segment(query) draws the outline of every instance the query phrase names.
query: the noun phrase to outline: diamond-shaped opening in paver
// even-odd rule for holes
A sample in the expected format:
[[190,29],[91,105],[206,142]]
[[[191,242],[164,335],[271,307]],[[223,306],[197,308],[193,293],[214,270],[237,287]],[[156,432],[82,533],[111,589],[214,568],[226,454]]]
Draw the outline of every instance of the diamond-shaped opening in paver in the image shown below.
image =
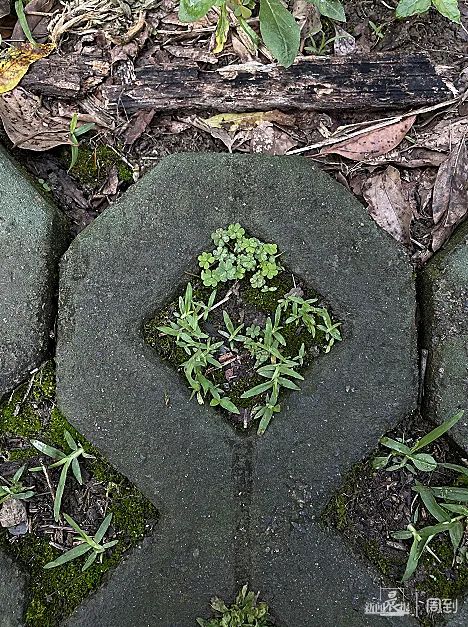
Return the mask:
[[[120,562],[127,550],[135,546],[152,528],[157,519],[157,511],[149,501],[67,422],[56,408],[55,393],[55,377],[53,365],[49,362],[36,372],[32,381],[21,386],[0,407],[0,549],[9,555],[27,575],[27,585],[24,624],[31,627],[54,627],[62,622],[87,595],[99,586],[105,573]],[[44,569],[45,565],[56,559],[81,541],[65,519],[64,514],[68,515],[89,535],[94,536],[107,515],[112,513],[112,520],[102,542],[119,541],[108,549],[86,571],[82,571],[89,553],[55,568]],[[55,460],[33,448],[31,441],[37,440],[68,453],[70,448],[65,436],[65,429],[91,458],[78,457],[82,480],[81,486],[70,469],[63,494],[60,518],[55,521],[53,507],[62,468],[50,468]],[[2,487],[11,486],[14,474],[24,465],[24,471],[19,481],[34,495],[24,499],[8,497]],[[30,469],[42,466],[47,470],[35,472]]]
[[[145,340],[164,358],[184,375],[186,383],[199,403],[206,402],[219,407],[232,423],[245,429],[254,424],[259,424],[259,431],[263,432],[272,416],[280,412],[283,394],[298,389],[309,364],[322,352],[329,352],[337,340],[341,340],[340,323],[334,320],[330,308],[322,296],[289,270],[276,244],[263,242],[247,233],[237,224],[211,234],[215,247],[199,254],[199,267],[186,267],[190,281],[181,281],[180,289],[144,325]],[[276,388],[275,371],[278,383]]]
[[[440,523],[440,510],[436,505],[430,506],[431,502],[443,504],[444,499],[438,497],[426,503],[413,489],[418,482],[424,486],[467,486],[468,466],[466,462],[466,452],[459,448],[449,434],[445,434],[417,452],[426,455],[431,455],[438,463],[437,468],[431,472],[418,470],[411,462],[414,473],[406,467],[388,471],[396,462],[396,457],[392,458],[385,468],[375,469],[373,463],[376,457],[387,457],[391,450],[381,445],[365,460],[355,465],[345,478],[343,484],[330,501],[322,515],[323,523],[338,530],[355,551],[369,559],[379,571],[387,585],[404,588],[405,597],[413,604],[413,612],[426,624],[423,620],[450,618],[468,592],[468,569],[465,556],[468,548],[467,517],[461,516],[460,543],[455,553],[448,531],[435,535],[429,544],[436,557],[428,551],[424,551],[414,574],[406,581],[402,583],[413,539],[393,538],[393,532],[407,530],[407,524],[413,524],[415,529],[420,530]],[[410,447],[437,426],[415,414],[386,435],[391,439],[404,442]],[[433,598],[447,600],[437,616],[437,604],[433,605],[434,613],[429,617],[426,603]],[[458,472],[440,465],[445,463],[460,465],[466,470]],[[444,514],[453,519],[461,514],[446,510]],[[451,503],[466,507],[466,502],[447,499]]]

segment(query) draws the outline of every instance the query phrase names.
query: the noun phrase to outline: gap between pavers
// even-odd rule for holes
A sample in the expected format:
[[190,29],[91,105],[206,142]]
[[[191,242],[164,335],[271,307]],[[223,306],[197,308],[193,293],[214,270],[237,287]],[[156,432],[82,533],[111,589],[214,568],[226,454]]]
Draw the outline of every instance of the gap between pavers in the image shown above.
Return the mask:
[[460,409],[465,410],[465,415],[449,434],[468,452],[468,222],[460,227],[447,244],[427,265],[422,274],[422,290],[423,348],[428,349],[428,357],[424,404],[427,415],[437,422],[442,422]]
[[4,148],[0,146],[0,398],[27,377],[29,372],[42,362],[49,348],[54,325],[55,307],[58,279],[58,261],[67,244],[66,222],[59,212],[32,183],[30,179],[10,158]]
[[[162,515],[156,533],[111,576],[106,586],[76,612],[69,624],[77,627],[142,626],[190,627],[198,616],[207,616],[210,596],[217,594],[230,599],[246,580],[263,593],[279,623],[288,627],[389,624],[387,619],[365,618],[364,603],[378,596],[377,574],[351,554],[339,536],[320,530],[317,517],[346,472],[373,449],[382,433],[416,408],[417,388],[414,280],[409,260],[397,244],[374,224],[364,209],[345,189],[304,159],[218,155],[178,155],[167,158],[79,236],[63,258],[57,363],[59,407],[70,421],[156,503]],[[238,434],[214,410],[194,403],[178,375],[143,342],[142,327],[144,321],[173,294],[199,253],[208,246],[211,231],[238,221],[254,236],[278,243],[289,268],[325,297],[343,324],[344,341],[313,365],[299,391],[285,399],[285,406],[262,438],[248,438]],[[307,492],[305,529],[294,528],[299,506],[294,495],[303,489]],[[249,495],[238,497],[246,485]]]
[[[48,351],[54,326],[55,302],[58,289],[58,261],[67,244],[68,239],[66,221],[57,210],[34,185],[22,169],[11,160],[6,150],[0,146],[0,399],[24,379],[33,368],[40,365]],[[23,624],[23,614],[25,602],[25,577],[9,558],[0,553],[0,627],[18,627]]]

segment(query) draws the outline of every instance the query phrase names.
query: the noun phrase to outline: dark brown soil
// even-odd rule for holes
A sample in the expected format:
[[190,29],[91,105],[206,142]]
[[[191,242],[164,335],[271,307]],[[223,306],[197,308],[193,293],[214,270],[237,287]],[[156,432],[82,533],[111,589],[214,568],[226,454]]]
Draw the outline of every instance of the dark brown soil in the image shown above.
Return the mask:
[[[223,311],[227,312],[236,327],[242,324],[246,326],[257,325],[263,328],[268,316],[273,316],[279,300],[292,291],[306,298],[319,298],[303,282],[297,279],[287,270],[268,282],[278,290],[262,294],[262,290],[250,287],[249,275],[241,281],[222,284],[217,291],[216,303],[222,300],[228,295],[228,301],[213,311],[202,328],[215,342],[224,341],[216,358],[222,365],[222,369],[208,368],[204,374],[215,383],[221,386],[225,393],[240,410],[240,415],[232,414],[222,409],[224,415],[236,425],[246,429],[252,425],[252,409],[266,394],[246,399],[240,398],[245,391],[267,380],[257,374],[254,367],[256,361],[247,350],[243,349],[242,344],[233,342],[230,346],[227,339],[219,334],[219,330],[225,330]],[[178,307],[178,298],[185,293],[185,285],[172,300],[146,324],[144,329],[145,339],[164,358],[178,369],[187,358],[186,352],[176,346],[175,338],[164,336],[157,328],[167,324]],[[303,342],[305,347],[304,365],[295,369],[302,374],[308,365],[319,353],[324,343],[323,333],[318,331],[314,339],[302,325],[289,324],[282,327],[281,331],[288,344],[280,349],[286,357],[296,357]],[[203,286],[199,280],[193,283],[195,299],[207,301],[212,289]],[[318,301],[317,306],[323,306],[323,302]]]
[[[406,469],[390,472],[385,469],[374,471],[371,464],[374,455],[388,455],[388,450],[381,446],[370,459],[356,466],[346,478],[342,488],[329,504],[323,517],[326,524],[331,524],[340,531],[356,552],[371,560],[388,585],[404,587],[407,598],[413,602],[418,593],[418,615],[423,625],[440,624],[443,615],[427,615],[425,608],[426,600],[431,597],[455,599],[464,595],[468,590],[468,570],[465,564],[453,563],[453,550],[447,532],[432,542],[431,548],[441,560],[440,564],[426,551],[413,577],[404,585],[401,580],[408,557],[411,541],[394,540],[392,532],[403,530],[413,519],[416,507],[419,507],[419,518],[416,529],[437,523],[412,489],[417,481],[425,485],[453,485],[459,476],[447,469],[439,468],[432,473],[420,472],[414,475]],[[438,462],[465,463],[463,452],[458,449],[449,436],[445,435],[423,450],[433,455]],[[418,416],[411,419],[388,435],[392,437],[404,438],[407,443],[413,443],[434,427]],[[468,541],[468,535],[465,535],[465,546]]]

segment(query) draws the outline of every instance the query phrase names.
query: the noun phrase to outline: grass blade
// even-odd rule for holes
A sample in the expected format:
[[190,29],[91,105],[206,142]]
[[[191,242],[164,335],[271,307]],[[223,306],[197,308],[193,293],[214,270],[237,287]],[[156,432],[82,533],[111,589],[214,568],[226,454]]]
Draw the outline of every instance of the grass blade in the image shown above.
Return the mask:
[[380,438],[380,443],[384,446],[391,449],[396,451],[404,455],[408,455],[412,452],[410,448],[406,445],[402,443],[387,437]]
[[404,582],[411,578],[416,569],[418,565],[419,560],[425,547],[428,542],[428,538],[422,539],[422,540],[417,537],[414,537],[404,574],[401,580]]
[[24,34],[29,42],[30,42],[34,47],[37,43],[33,37],[26,17],[24,9],[23,0],[15,0],[15,9],[19,22]]
[[440,437],[453,427],[462,417],[464,415],[464,411],[460,411],[453,416],[445,421],[440,425],[424,436],[419,440],[411,450],[412,453],[426,446]]
[[55,560],[46,564],[43,569],[49,569],[54,568],[60,566],[77,558],[83,555],[91,549],[91,547],[85,543],[81,543],[60,556]]
[[55,522],[59,520],[62,499],[66,481],[68,470],[70,466],[71,461],[69,459],[63,466],[60,476],[55,496],[54,505],[54,516]]
[[440,463],[439,466],[450,469],[456,472],[463,474],[468,477],[468,467],[450,463]]
[[66,457],[65,453],[55,448],[37,440],[32,439],[31,442],[32,446],[38,450],[42,453],[54,459],[60,460]]
[[77,444],[71,435],[68,430],[64,430],[64,437],[66,441],[70,448],[74,451],[78,448]]
[[96,559],[98,554],[96,552],[92,552],[88,557],[86,561],[82,568],[82,572],[84,572],[90,568]]
[[72,466],[72,471],[77,481],[81,486],[82,484],[82,479],[81,470],[78,459],[77,457],[73,458],[71,466]]
[[272,387],[272,382],[268,381],[266,382],[258,385],[248,390],[241,395],[241,398],[251,398],[251,397],[259,395],[268,390]]
[[100,543],[107,531],[110,525],[112,518],[112,512],[105,517],[94,537],[94,541],[98,544]]
[[455,501],[464,502],[468,502],[468,488],[456,487],[449,487],[445,486],[443,487],[431,487],[430,489],[435,496],[441,498]]
[[421,485],[419,485],[413,489],[418,492],[426,508],[429,512],[438,522],[442,522],[450,520],[450,516],[436,501],[430,489]]

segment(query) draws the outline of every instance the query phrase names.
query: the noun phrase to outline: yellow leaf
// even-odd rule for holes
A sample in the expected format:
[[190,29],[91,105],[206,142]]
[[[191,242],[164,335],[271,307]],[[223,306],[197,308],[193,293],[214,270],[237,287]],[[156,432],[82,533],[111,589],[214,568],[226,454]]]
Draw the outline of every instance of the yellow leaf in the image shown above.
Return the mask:
[[16,87],[26,73],[30,65],[36,61],[49,55],[55,48],[55,44],[39,44],[33,45],[29,43],[23,43],[17,46],[9,48],[0,58],[0,94],[8,92]]
[[224,129],[233,132],[239,130],[250,130],[265,122],[271,122],[281,124],[287,126],[291,126],[294,118],[277,110],[270,111],[251,112],[241,113],[227,113],[219,114],[203,120],[206,124],[212,128]]
[[230,24],[227,12],[226,3],[224,3],[221,7],[215,35],[216,45],[213,51],[216,54],[222,52],[228,36]]

